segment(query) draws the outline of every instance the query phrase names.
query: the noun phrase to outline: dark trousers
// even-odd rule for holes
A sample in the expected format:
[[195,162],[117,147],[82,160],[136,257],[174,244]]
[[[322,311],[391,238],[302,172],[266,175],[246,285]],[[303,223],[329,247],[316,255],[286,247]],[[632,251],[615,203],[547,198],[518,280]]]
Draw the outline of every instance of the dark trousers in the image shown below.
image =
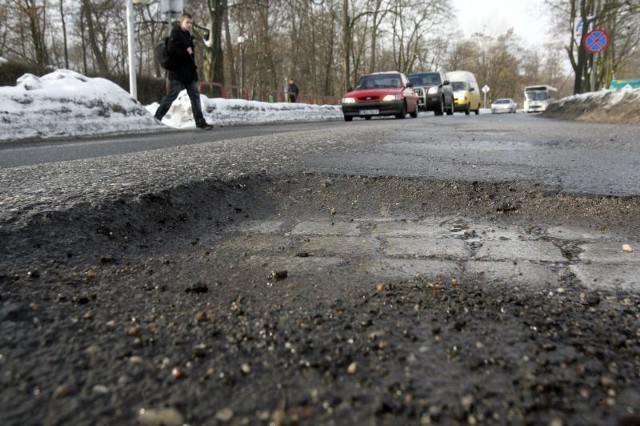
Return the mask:
[[196,126],[202,126],[206,124],[206,121],[203,116],[200,99],[200,96],[198,88],[198,81],[193,81],[186,85],[182,82],[178,80],[170,80],[170,91],[162,100],[155,114],[156,119],[161,120],[169,110],[172,104],[182,90],[186,89],[191,102],[192,110]]

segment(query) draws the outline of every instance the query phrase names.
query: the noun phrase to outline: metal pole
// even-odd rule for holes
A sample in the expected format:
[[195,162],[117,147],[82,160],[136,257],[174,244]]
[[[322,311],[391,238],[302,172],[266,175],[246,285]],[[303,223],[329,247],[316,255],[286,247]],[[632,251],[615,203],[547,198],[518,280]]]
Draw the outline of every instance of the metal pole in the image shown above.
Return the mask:
[[244,57],[243,59],[244,54],[244,50],[243,46],[246,39],[244,36],[238,36],[237,41],[239,46],[240,56],[240,92],[239,97],[243,99],[244,91]]
[[[595,92],[596,80],[596,73],[598,54],[593,52],[592,59],[592,65],[591,74],[590,78],[591,92]],[[596,23],[597,14],[599,13],[599,1],[597,0],[593,2],[592,15],[592,20],[593,24],[592,29],[595,29]]]
[[136,70],[135,51],[134,28],[134,12],[132,0],[127,0],[127,23],[128,45],[129,73],[130,94],[135,99],[137,99]]
[[595,92],[596,80],[596,67],[598,54],[594,52],[593,57],[593,59],[591,72],[590,79],[591,92]]

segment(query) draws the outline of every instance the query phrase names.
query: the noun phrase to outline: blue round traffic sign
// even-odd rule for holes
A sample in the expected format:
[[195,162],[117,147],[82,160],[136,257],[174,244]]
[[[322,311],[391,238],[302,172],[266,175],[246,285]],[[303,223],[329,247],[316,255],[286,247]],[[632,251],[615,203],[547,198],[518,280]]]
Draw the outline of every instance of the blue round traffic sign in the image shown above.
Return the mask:
[[588,52],[593,53],[599,53],[605,50],[609,45],[611,41],[610,35],[606,30],[602,29],[595,29],[587,33],[583,41],[583,45]]

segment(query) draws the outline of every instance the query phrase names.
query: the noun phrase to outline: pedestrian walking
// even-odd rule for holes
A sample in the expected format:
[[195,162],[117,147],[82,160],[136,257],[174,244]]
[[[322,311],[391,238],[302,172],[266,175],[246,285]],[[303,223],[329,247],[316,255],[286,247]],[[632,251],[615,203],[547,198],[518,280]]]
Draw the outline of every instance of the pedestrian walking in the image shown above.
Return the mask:
[[288,101],[289,102],[293,103],[297,102],[298,95],[299,93],[299,89],[298,87],[292,78],[291,77],[288,81],[287,93]]
[[193,25],[193,19],[192,15],[188,13],[184,13],[180,18],[179,22],[173,26],[168,43],[167,51],[171,59],[172,65],[168,75],[170,86],[169,92],[162,100],[155,114],[155,118],[160,121],[169,110],[172,104],[182,90],[186,90],[191,102],[193,117],[198,128],[208,130],[213,128],[212,124],[207,123],[203,115],[198,84],[198,79],[197,66],[195,61],[194,40],[191,33]]

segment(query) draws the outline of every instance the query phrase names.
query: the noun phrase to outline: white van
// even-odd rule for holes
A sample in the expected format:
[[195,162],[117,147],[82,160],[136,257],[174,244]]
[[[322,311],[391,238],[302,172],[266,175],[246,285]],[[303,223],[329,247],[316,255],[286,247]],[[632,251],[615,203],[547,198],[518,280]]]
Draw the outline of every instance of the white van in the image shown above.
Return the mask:
[[454,96],[454,110],[457,112],[464,112],[468,116],[472,110],[476,115],[479,114],[481,101],[480,98],[480,90],[474,75],[473,73],[466,71],[453,71],[447,73],[447,77],[451,84]]

